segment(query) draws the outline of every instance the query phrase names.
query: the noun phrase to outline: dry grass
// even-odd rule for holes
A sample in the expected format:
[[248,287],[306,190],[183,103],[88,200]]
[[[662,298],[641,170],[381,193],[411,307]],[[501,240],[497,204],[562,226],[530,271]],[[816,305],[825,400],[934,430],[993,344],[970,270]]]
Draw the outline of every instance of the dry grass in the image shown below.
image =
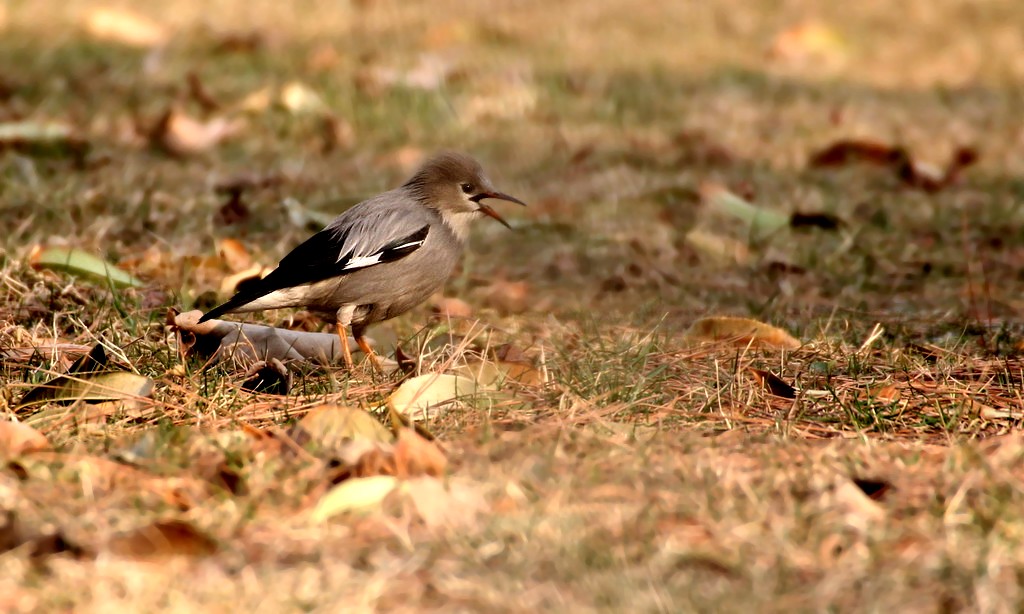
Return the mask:
[[[165,50],[134,49],[85,35],[79,24],[96,3],[37,0],[0,11],[0,55],[12,69],[0,73],[0,120],[64,121],[92,146],[83,156],[17,148],[0,151],[0,216],[8,221],[0,265],[0,408],[44,433],[57,450],[12,459],[0,476],[0,610],[351,610],[388,609],[500,610],[1018,611],[1022,571],[1021,389],[1022,196],[1020,7],[1011,2],[787,3],[493,3],[307,2],[129,3],[175,32]],[[487,344],[521,348],[542,370],[549,384],[475,400],[429,424],[449,456],[449,489],[480,502],[482,512],[431,520],[407,498],[391,497],[379,513],[311,524],[307,510],[331,481],[332,458],[296,447],[289,424],[322,401],[377,408],[396,382],[307,369],[286,397],[242,392],[239,373],[182,360],[164,322],[168,307],[211,306],[227,268],[215,254],[218,238],[238,237],[260,263],[271,264],[310,231],[289,219],[283,199],[331,213],[401,180],[415,156],[444,146],[466,150],[484,159],[498,185],[532,204],[515,218],[516,233],[481,224],[468,257],[445,293],[465,299],[487,329]],[[15,406],[24,391],[64,371],[74,357],[101,341],[118,364],[157,381],[152,400],[126,406]],[[808,156],[841,137],[902,144],[915,159],[941,165],[958,145],[976,146],[981,158],[958,182],[932,193],[911,189],[885,168],[810,169]],[[144,133],[173,102],[194,118],[206,114],[185,86],[192,71],[224,114],[243,118],[241,134],[198,155],[172,156],[151,147]],[[826,212],[844,220],[839,231],[787,231],[766,239],[749,237],[746,225],[708,210],[696,195],[703,182],[719,182],[773,212]],[[684,332],[694,318],[727,313],[772,322],[807,342],[795,352],[693,347]],[[28,266],[36,244],[75,246],[101,255],[147,280],[146,288],[121,291]],[[127,531],[169,517],[186,521],[214,539],[213,554],[141,556],[119,549]],[[294,82],[311,87],[349,132],[325,151],[323,118],[274,107],[251,113],[226,111],[259,90]],[[767,54],[777,33],[812,17],[839,37],[801,59]],[[389,86],[386,75],[416,70],[423,53],[452,69],[440,87]],[[744,261],[716,259],[685,239],[693,227],[739,242],[751,251]],[[373,332],[414,347],[431,315],[425,306]],[[218,183],[251,178],[241,221],[225,223]],[[750,372],[768,369],[798,389],[795,400],[768,395]],[[528,283],[525,305],[507,297],[504,280]],[[255,49],[224,50],[251,35]],[[474,322],[454,322],[453,331],[481,330]],[[201,538],[179,538],[202,551]]]

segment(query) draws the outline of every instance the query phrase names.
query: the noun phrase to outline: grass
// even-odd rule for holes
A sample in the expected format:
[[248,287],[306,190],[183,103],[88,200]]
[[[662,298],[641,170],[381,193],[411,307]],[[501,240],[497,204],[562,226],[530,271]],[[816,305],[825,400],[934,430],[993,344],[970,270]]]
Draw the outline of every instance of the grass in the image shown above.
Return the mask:
[[[19,70],[0,74],[0,121],[60,121],[89,143],[88,153],[6,147],[0,154],[0,216],[9,221],[0,259],[0,411],[42,431],[56,451],[10,457],[0,477],[0,609],[263,610],[351,611],[384,609],[637,611],[1018,610],[1022,606],[1021,511],[1022,329],[1019,325],[1024,186],[1019,144],[1021,9],[1011,2],[916,2],[894,11],[887,3],[595,3],[363,3],[174,2],[133,4],[174,33],[164,50],[136,49],[90,35],[80,26],[95,2],[10,2],[0,14],[0,55]],[[338,457],[296,446],[296,420],[324,401],[376,410],[398,382],[334,370],[300,369],[287,396],[244,393],[238,370],[182,359],[165,323],[168,308],[211,307],[229,270],[216,251],[217,240],[236,237],[259,263],[271,265],[311,231],[288,217],[284,198],[328,215],[403,180],[417,156],[441,148],[463,149],[483,159],[497,186],[531,204],[508,214],[516,231],[480,223],[465,260],[445,290],[474,309],[468,321],[438,322],[427,305],[371,331],[382,343],[434,347],[449,334],[525,353],[549,383],[468,401],[428,425],[448,457],[447,496],[460,498],[438,519],[415,497],[392,497],[375,513],[311,524],[307,513],[337,475]],[[140,404],[16,407],[23,392],[59,374],[98,341],[120,367],[155,379],[153,398]],[[958,181],[933,193],[907,187],[888,167],[809,168],[811,154],[846,137],[904,146],[914,160],[941,166],[958,146],[973,145],[981,157]],[[828,212],[844,222],[837,231],[787,230],[752,242],[749,227],[701,202],[699,188],[710,181],[774,212]],[[748,317],[778,325],[806,343],[800,350],[694,346],[685,331],[695,319],[715,313]],[[145,135],[172,103],[191,117],[241,117],[240,134],[199,154],[174,156],[153,147]],[[118,264],[148,284],[122,291],[29,266],[33,245],[78,246]],[[295,82],[313,90],[351,134],[326,148],[323,116],[273,106],[253,112],[231,111],[251,94]],[[215,543],[212,555],[187,554],[204,540],[176,533],[167,552],[124,554],[132,529],[177,519]],[[812,17],[840,38],[802,58],[767,54],[778,33]],[[686,238],[692,229],[743,245],[749,258],[718,257]],[[393,85],[389,75],[431,77],[424,53],[452,69],[436,88]],[[224,222],[221,184],[247,178],[240,221]],[[795,400],[768,395],[749,369],[768,370],[797,388]],[[188,91],[186,75],[194,72],[220,110],[206,111]],[[502,282],[527,282],[526,299],[509,300]],[[288,314],[267,313],[249,319],[281,325]]]

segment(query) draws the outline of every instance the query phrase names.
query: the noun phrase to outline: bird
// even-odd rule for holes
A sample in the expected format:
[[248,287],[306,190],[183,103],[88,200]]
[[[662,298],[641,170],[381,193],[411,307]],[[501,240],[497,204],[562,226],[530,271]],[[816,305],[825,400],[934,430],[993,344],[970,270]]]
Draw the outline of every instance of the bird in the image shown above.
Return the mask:
[[495,188],[478,161],[464,153],[445,151],[430,158],[401,186],[353,205],[282,258],[276,268],[263,278],[244,285],[227,301],[202,315],[200,323],[230,313],[245,313],[300,306],[327,321],[335,322],[346,368],[353,369],[353,361],[346,328],[377,371],[382,369],[364,335],[370,325],[399,316],[425,301],[445,284],[461,256],[473,221],[488,216],[510,229],[509,223],[483,200],[498,199],[525,206],[524,202]]

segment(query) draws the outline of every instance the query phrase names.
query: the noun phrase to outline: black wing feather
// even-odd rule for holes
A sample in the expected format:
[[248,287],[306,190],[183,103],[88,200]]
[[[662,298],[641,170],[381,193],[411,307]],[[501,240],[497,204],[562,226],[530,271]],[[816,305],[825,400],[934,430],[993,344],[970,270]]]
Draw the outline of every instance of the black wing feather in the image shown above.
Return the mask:
[[[337,256],[339,244],[344,244],[344,236],[339,237],[334,229],[328,228],[317,233],[295,248],[282,259],[276,269],[262,279],[247,284],[228,301],[204,314],[199,321],[204,322],[234,310],[275,291],[343,276],[363,268],[343,269],[353,256],[351,252],[339,260]],[[392,241],[381,248],[379,264],[396,261],[412,253],[421,246],[429,231],[429,225],[425,225],[409,235]]]

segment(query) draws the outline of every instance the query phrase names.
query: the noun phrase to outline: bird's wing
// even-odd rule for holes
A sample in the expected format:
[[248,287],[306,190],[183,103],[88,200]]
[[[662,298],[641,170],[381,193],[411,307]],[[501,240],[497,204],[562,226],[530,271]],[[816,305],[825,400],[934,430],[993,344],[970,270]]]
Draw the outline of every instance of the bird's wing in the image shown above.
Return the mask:
[[262,279],[247,285],[228,301],[205,314],[201,322],[232,311],[276,291],[346,275],[354,271],[398,260],[414,252],[424,244],[430,228],[429,212],[419,206],[405,207],[393,206],[373,199],[359,204],[345,212],[326,227],[295,248],[282,259],[275,270]]

